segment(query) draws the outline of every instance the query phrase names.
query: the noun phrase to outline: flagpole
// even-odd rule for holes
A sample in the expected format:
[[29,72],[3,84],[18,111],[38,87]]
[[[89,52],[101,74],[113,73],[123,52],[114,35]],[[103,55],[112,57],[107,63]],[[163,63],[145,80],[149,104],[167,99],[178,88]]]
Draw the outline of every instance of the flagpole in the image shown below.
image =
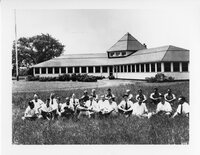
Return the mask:
[[18,68],[18,57],[17,44],[17,31],[16,18],[16,10],[14,10],[15,22],[15,46],[16,60],[16,75],[17,81],[19,81],[19,77]]

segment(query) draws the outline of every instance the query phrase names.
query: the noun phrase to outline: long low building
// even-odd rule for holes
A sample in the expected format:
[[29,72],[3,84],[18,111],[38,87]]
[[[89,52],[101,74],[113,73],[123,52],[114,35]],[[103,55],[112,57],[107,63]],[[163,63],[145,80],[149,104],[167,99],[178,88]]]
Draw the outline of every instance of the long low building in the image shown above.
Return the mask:
[[70,74],[75,73],[86,74],[98,76],[103,76],[107,77],[111,75],[115,76],[115,78],[130,79],[143,79],[154,76],[158,73],[163,73],[167,76],[171,76],[175,78],[175,80],[189,80],[189,50],[170,45],[154,48],[147,48],[145,44],[142,44],[137,40],[129,33],[127,33],[105,53],[81,54],[71,54],[65,55],[34,65],[33,68],[34,76],[46,77],[51,76],[58,76],[66,73]]

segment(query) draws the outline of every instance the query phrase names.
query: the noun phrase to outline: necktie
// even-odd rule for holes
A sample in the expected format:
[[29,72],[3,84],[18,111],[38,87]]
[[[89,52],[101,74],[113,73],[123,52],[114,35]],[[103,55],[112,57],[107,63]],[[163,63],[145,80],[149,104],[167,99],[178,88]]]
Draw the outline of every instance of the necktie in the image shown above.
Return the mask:
[[128,108],[128,104],[126,100],[125,108],[127,111]]
[[183,105],[181,103],[181,109],[180,114],[182,114],[183,110]]

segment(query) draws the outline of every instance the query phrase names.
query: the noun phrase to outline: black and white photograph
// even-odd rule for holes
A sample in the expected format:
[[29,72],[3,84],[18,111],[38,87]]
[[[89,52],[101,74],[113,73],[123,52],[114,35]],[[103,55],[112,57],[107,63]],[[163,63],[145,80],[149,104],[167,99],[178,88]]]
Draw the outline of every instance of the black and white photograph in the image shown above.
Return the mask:
[[[200,13],[196,10],[172,7],[160,8],[122,8],[118,9],[106,8],[93,9],[81,8],[53,8],[48,9],[19,7],[12,6],[2,20],[9,25],[2,25],[12,29],[3,44],[9,48],[8,52],[10,66],[1,65],[10,69],[9,75],[6,79],[10,81],[11,96],[1,96],[10,99],[9,103],[11,118],[10,117],[11,130],[10,145],[14,146],[23,145],[94,145],[125,145],[131,146],[140,145],[147,146],[170,145],[189,146],[191,142],[191,116],[193,103],[191,99],[194,91],[191,85],[191,71],[195,68],[190,56],[195,53],[192,41],[193,27],[198,26],[199,22],[195,25],[192,16]],[[3,31],[3,37],[7,37]],[[4,11],[9,10],[5,7]]]

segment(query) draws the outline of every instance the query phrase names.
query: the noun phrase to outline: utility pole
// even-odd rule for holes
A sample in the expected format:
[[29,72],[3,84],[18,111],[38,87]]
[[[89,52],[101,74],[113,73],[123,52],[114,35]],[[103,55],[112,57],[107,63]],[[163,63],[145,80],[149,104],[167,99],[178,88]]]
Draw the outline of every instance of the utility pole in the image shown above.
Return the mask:
[[19,81],[19,77],[18,66],[18,57],[17,44],[17,31],[16,18],[16,10],[14,10],[15,22],[15,45],[16,59],[16,75],[17,81]]

